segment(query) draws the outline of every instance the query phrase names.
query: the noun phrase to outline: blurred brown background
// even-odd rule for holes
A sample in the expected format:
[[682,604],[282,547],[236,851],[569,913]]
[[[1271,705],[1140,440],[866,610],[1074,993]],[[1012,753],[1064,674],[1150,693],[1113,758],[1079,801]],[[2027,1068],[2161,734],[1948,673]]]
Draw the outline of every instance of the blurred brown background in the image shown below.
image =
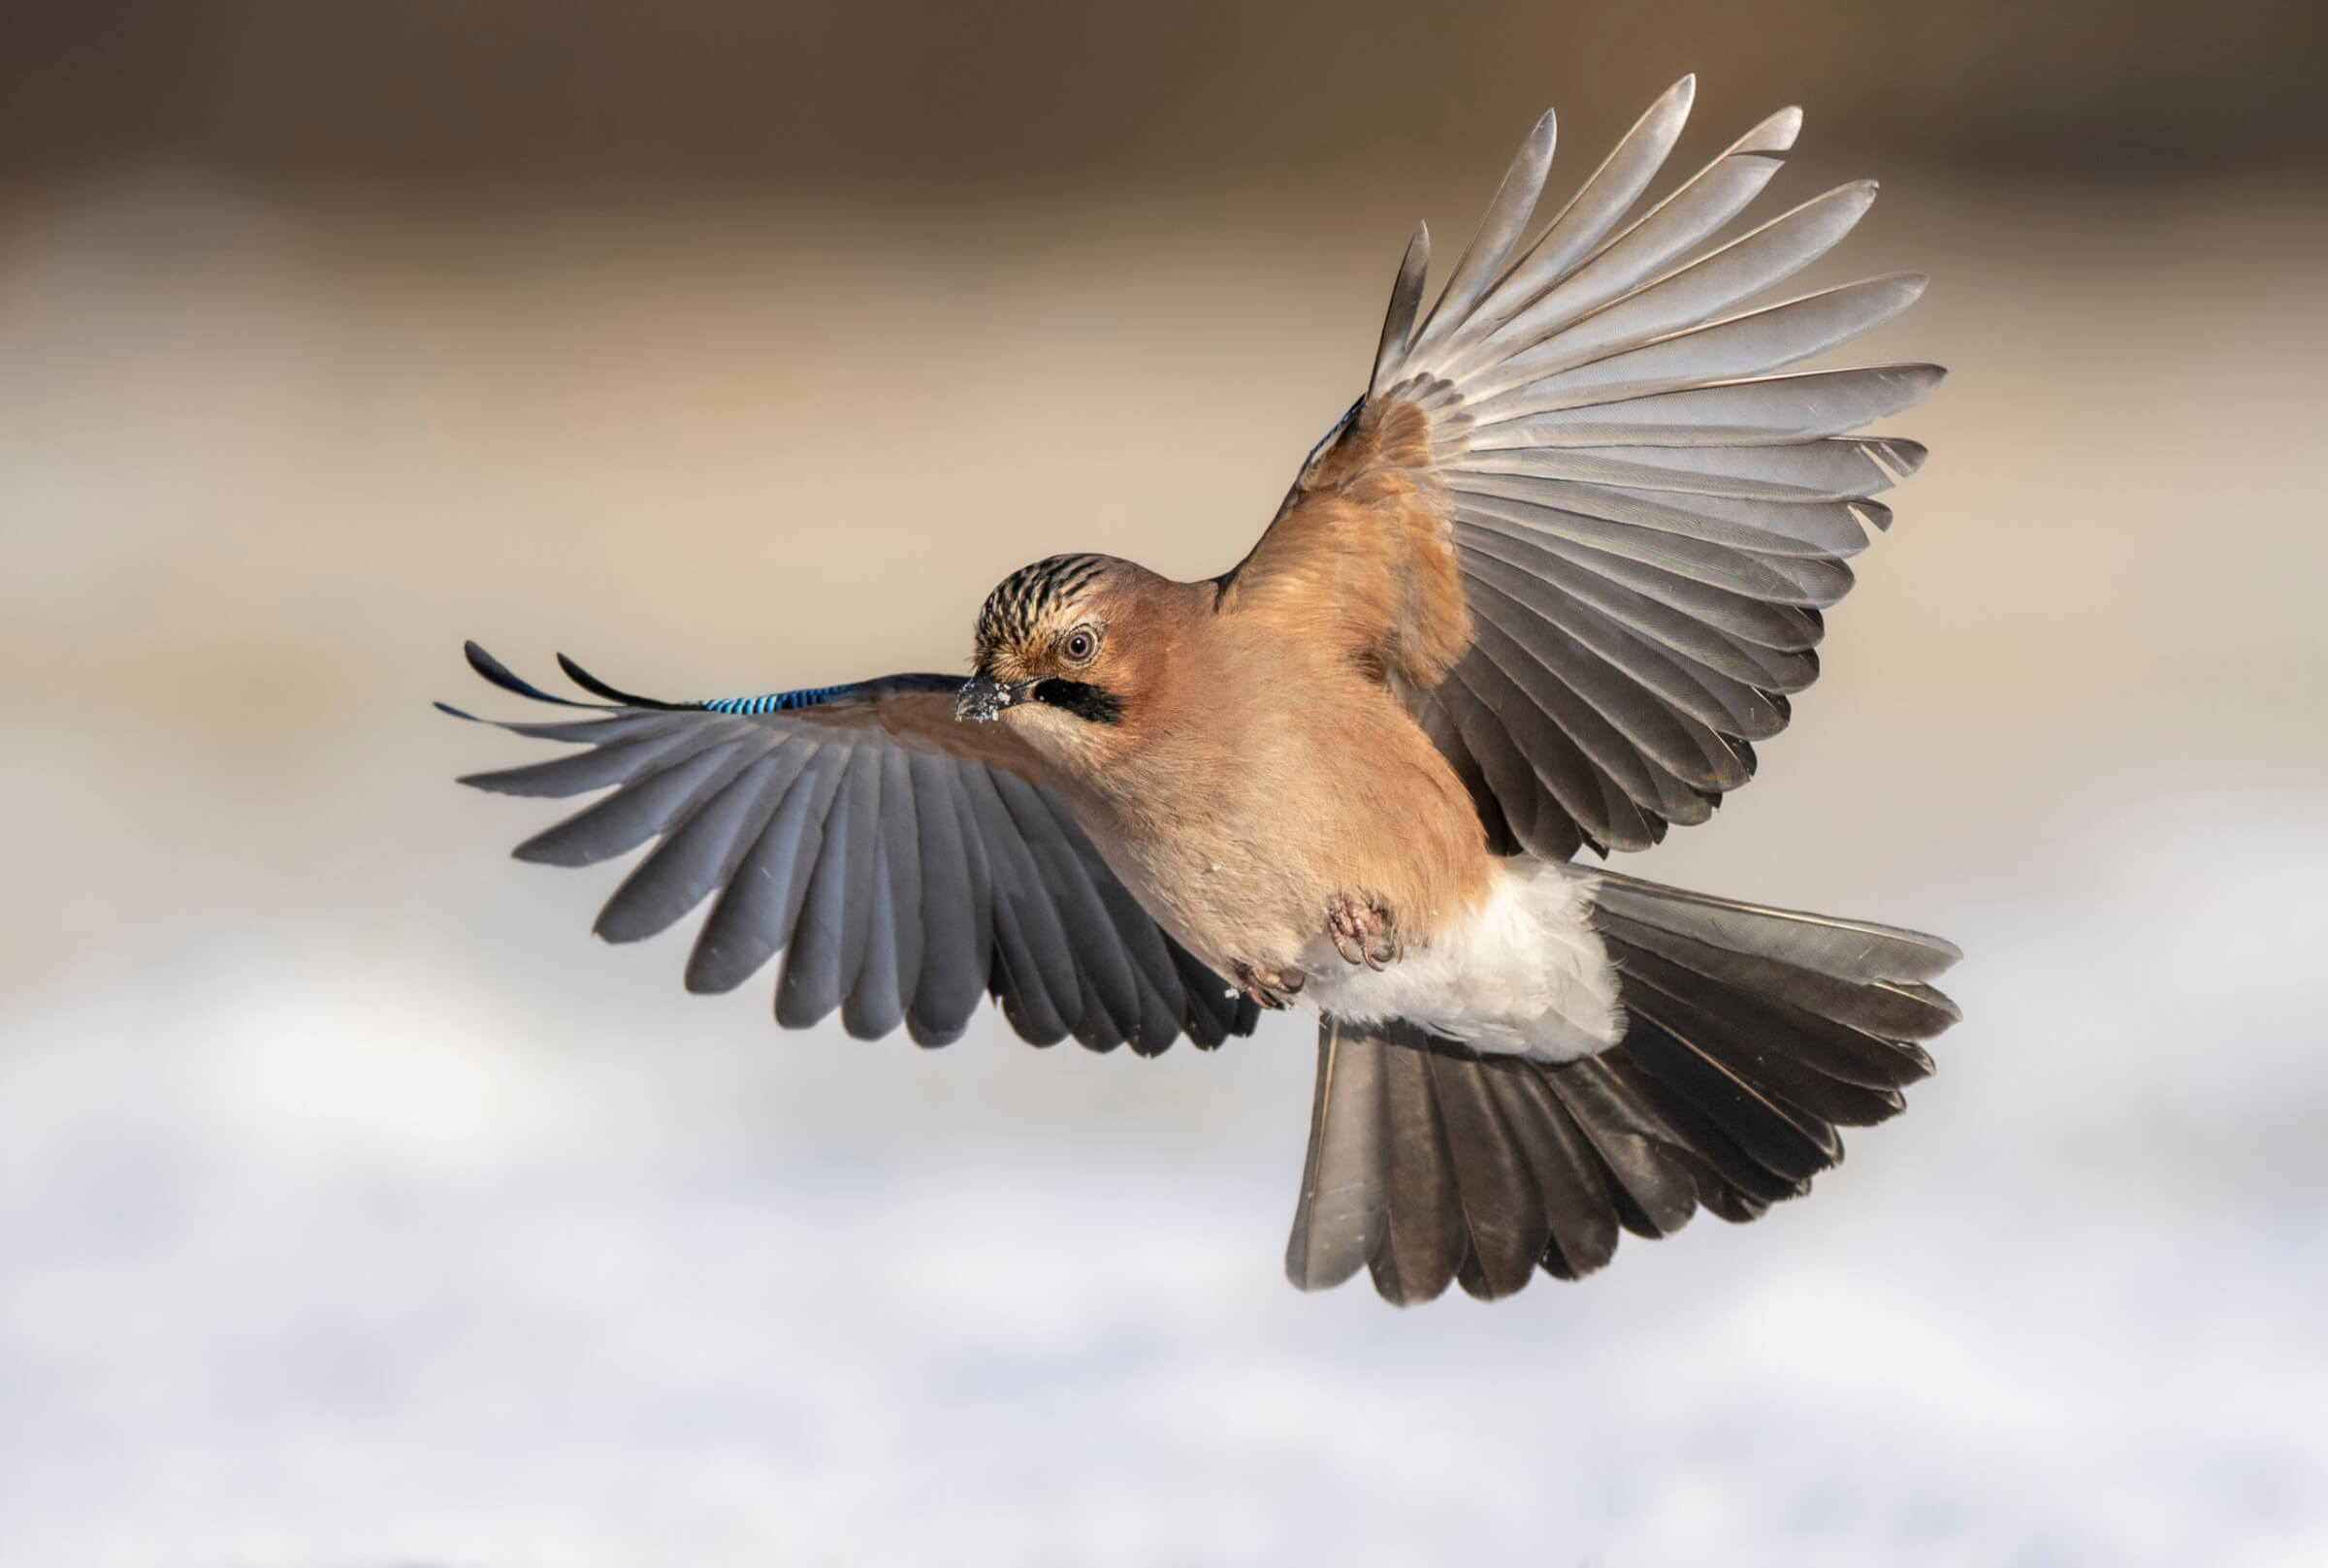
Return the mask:
[[[0,42],[0,1540],[38,1561],[1116,1563],[1368,1561],[2292,1563],[2328,1557],[2327,1040],[2323,1036],[2328,530],[2313,461],[2328,415],[2328,10],[2298,4],[1218,6],[193,4],[16,8]],[[976,603],[1007,570],[1058,548],[1108,548],[1187,577],[1232,562],[1358,382],[1401,245],[1419,215],[1450,257],[1535,114],[1561,110],[1554,190],[1573,186],[1655,93],[1687,69],[1701,82],[1674,178],[1782,102],[1807,108],[1800,150],[1751,220],[1862,174],[1885,180],[1875,212],[1802,286],[1915,267],[1932,292],[1859,352],[1948,363],[1951,381],[1897,427],[1934,448],[1830,625],[1825,677],[1721,816],[1625,869],[1945,932],[1968,949],[1939,1076],[1799,1206],[1627,1251],[1591,1284],[1396,1316],[1357,1291],[1299,1298],[1276,1275],[1310,1090],[1307,1028],[1149,1063],[1020,1048],[993,1024],[943,1053],[772,1030],[763,976],[717,1003],[681,994],[682,930],[620,952],[583,935],[623,868],[550,874],[503,858],[546,813],[449,785],[525,748],[431,713],[436,696],[495,708],[458,659],[469,634],[537,677],[562,647],[620,685],[685,697],[960,666]]]
[[1704,111],[1731,117],[1770,98],[1816,104],[1825,144],[1984,170],[2119,170],[2146,176],[2253,166],[2316,168],[2328,143],[2321,88],[2328,13],[2303,0],[2238,0],[2209,7],[2153,0],[1972,0],[1951,5],[1806,0],[1577,6],[1508,0],[1434,8],[1369,0],[1131,7],[1037,0],[956,6],[903,0],[821,8],[688,0],[653,4],[443,0],[376,7],[333,0],[191,0],[23,9],[8,53],[0,167],[36,179],[158,158],[193,161],[274,182],[556,183],[588,189],[806,186],[860,195],[869,189],[1102,190],[1373,172],[1500,156],[1527,107],[1550,96],[1579,124],[1621,121],[1684,71],[1706,74]]

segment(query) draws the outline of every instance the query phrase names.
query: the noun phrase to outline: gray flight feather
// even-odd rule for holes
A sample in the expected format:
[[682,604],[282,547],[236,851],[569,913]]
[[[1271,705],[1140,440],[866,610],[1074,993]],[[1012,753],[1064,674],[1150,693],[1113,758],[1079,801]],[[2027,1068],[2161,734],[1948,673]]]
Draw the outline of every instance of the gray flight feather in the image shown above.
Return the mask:
[[1385,317],[1370,386],[1370,394],[1383,389],[1386,369],[1405,356],[1411,336],[1428,269],[1430,244],[1427,225],[1418,225],[1403,257]]
[[1691,1040],[1697,1016],[1643,985],[1633,992],[1638,1011],[1630,1013],[1627,1040],[1632,1061],[1671,1090],[1772,1173],[1793,1182],[1802,1182],[1841,1158],[1842,1145],[1832,1129],[1803,1114],[1792,1115]]
[[1448,351],[1457,354],[1517,314],[1594,248],[1644,192],[1679,136],[1694,98],[1695,77],[1684,77],[1655,102],[1526,254],[1508,272],[1469,322],[1459,323],[1446,340]]
[[1516,1293],[1527,1285],[1550,1239],[1549,1224],[1526,1156],[1504,1121],[1490,1082],[1495,1069],[1429,1050],[1421,1052],[1447,1142],[1463,1221],[1467,1253],[1457,1268],[1457,1282],[1475,1298],[1494,1300]]
[[1440,371],[1468,390],[1482,366],[1528,363],[1524,351],[1545,342],[1569,323],[1592,316],[1644,285],[1752,202],[1778,171],[1779,160],[1763,157],[1732,156],[1714,165],[1640,223],[1595,255],[1520,314]]
[[1785,446],[1728,448],[1568,448],[1518,449],[1467,455],[1463,467],[1470,472],[1525,473],[1657,492],[1668,491],[1749,499],[1796,500],[1856,500],[1884,492],[1922,464],[1924,449],[1912,441],[1831,438]]
[[848,759],[840,749],[820,749],[787,790],[780,806],[741,862],[700,930],[685,972],[690,991],[720,994],[733,989],[763,967],[791,938],[824,837],[825,815]]
[[[1546,558],[1670,611],[1724,639],[1794,653],[1816,645],[1824,632],[1821,624],[1800,605],[1771,602],[1732,586],[1677,570],[1666,564],[1642,559],[1646,551],[1615,552],[1521,520],[1508,505],[1482,503],[1473,516],[1459,520],[1454,533],[1464,547],[1524,568],[1543,565]],[[1590,602],[1611,614],[1623,614],[1624,599],[1596,588]],[[1715,646],[1694,636],[1688,652],[1708,659],[1719,656],[1698,651]],[[1792,584],[1771,583],[1792,594]]]
[[[1662,707],[1704,771],[1703,784],[1719,789],[1738,788],[1751,775],[1731,741],[1776,731],[1782,721],[1761,691],[1658,646],[1578,601],[1555,602],[1547,615],[1530,597],[1535,586],[1514,569],[1489,558],[1465,577],[1475,616],[1523,643],[1552,669],[1574,666],[1579,688],[1616,677],[1636,687],[1643,696]],[[1690,766],[1687,755],[1676,758],[1676,766]]]
[[520,860],[571,867],[595,864],[624,854],[669,829],[727,784],[766,746],[762,737],[747,735],[713,739],[710,745],[670,764],[518,846],[512,854]]
[[[1543,302],[1555,327],[1517,351],[1500,339],[1484,346],[1508,350],[1462,377],[1467,402],[1489,403],[1516,389],[1563,377],[1596,365],[1614,364],[1621,378],[1625,361],[1647,345],[1669,343],[1708,331],[1715,316],[1794,274],[1837,244],[1867,211],[1877,192],[1873,181],[1860,181],[1827,192],[1702,257],[1624,292],[1597,291],[1606,297],[1581,310],[1552,311],[1562,302],[1557,295]],[[1709,360],[1705,372],[1683,382],[1705,381],[1742,372],[1724,369],[1725,358],[1745,358],[1750,369],[1764,370],[1845,340],[1889,316],[1882,313],[1836,336],[1831,326],[1808,334],[1817,346],[1802,350],[1781,336],[1772,359],[1757,364],[1731,335],[1663,356],[1669,368],[1700,354]],[[1801,327],[1800,314],[1760,324],[1763,333],[1785,333]]]
[[1525,1157],[1545,1216],[1548,1234],[1539,1264],[1554,1277],[1574,1280],[1599,1269],[1614,1256],[1619,1231],[1606,1180],[1583,1135],[1551,1090],[1540,1068],[1531,1063],[1513,1062],[1485,1076]]
[[[1621,794],[1609,788],[1571,738],[1562,732],[1554,719],[1535,708],[1476,647],[1441,686],[1441,694],[1507,812],[1518,806],[1511,824],[1520,839],[1538,854],[1549,855],[1565,825],[1574,822],[1596,845],[1609,846],[1613,832],[1628,842],[1652,830]],[[1622,816],[1622,824],[1612,826],[1611,817]]]
[[819,848],[786,953],[775,998],[776,1019],[785,1028],[801,1028],[819,1021],[837,1008],[856,976],[863,956],[877,868],[873,851],[879,821],[880,763],[876,749],[853,747],[824,821]]
[[973,877],[952,763],[918,751],[907,754],[915,802],[922,895],[921,962],[905,1022],[917,1043],[933,1046],[959,1037],[960,1023],[974,1011],[991,966],[991,933],[985,890]]
[[1716,790],[1735,787],[1745,780],[1734,756],[1709,728],[1624,671],[1600,658],[1556,625],[1519,613],[1510,601],[1491,591],[1475,595],[1481,641],[1523,687],[1553,703],[1582,702],[1643,760],[1692,787]]
[[1327,1289],[1346,1281],[1365,1265],[1383,1236],[1387,1222],[1385,1151],[1387,1136],[1380,1043],[1328,1016],[1320,1021],[1318,1063],[1310,1137],[1301,1191],[1286,1255],[1286,1276],[1300,1290]]
[[[665,764],[668,759],[700,751],[719,738],[699,725],[674,721],[674,716],[643,715],[636,725],[602,722],[588,725],[502,726],[524,733],[533,728],[566,731],[579,728],[598,731],[609,738],[572,734],[572,740],[596,742],[590,751],[514,768],[464,776],[457,782],[492,792],[534,797],[565,797],[629,783]],[[565,732],[541,738],[569,739]]]
[[1934,365],[1898,365],[1797,373],[1702,386],[1578,407],[1478,427],[1471,433],[1472,450],[1553,447],[1794,445],[1815,436],[1839,434],[1920,402],[1946,373]]
[[602,909],[594,930],[608,942],[631,942],[660,933],[691,912],[727,881],[779,807],[790,784],[814,754],[807,745],[788,744],[751,763],[672,834],[630,874]]
[[1006,775],[997,780],[1003,797],[1043,872],[1044,882],[1057,901],[1061,929],[1074,963],[1083,1018],[1074,1031],[1080,1044],[1106,1050],[1123,1042],[1137,1024],[1142,1008],[1137,982],[1087,870],[1069,843],[1064,825],[1033,787]]
[[884,747],[878,752],[882,774],[880,810],[875,836],[876,873],[872,879],[865,953],[842,1006],[843,1026],[855,1039],[882,1038],[902,1023],[920,969],[924,908],[922,896],[918,812],[905,752]]
[[1585,258],[1493,333],[1436,368],[1462,384],[1481,369],[1522,352],[1658,277],[1662,271],[1703,242],[1761,193],[1781,165],[1769,154],[1789,143],[1799,116],[1787,110],[1757,127],[1692,178]]
[[1527,496],[1535,481],[1467,476],[1465,487],[1454,492],[1460,520],[1518,537],[1564,541],[1722,587],[1763,602],[1826,607],[1839,599],[1852,584],[1849,569],[1838,560],[1767,554],[1706,537],[1727,530],[1711,524],[1694,530],[1633,524],[1557,507]]
[[992,882],[996,962],[1004,979],[1003,1002],[1015,1028],[1035,1044],[1053,1044],[1067,1036],[1080,1009],[1080,984],[1058,917],[1031,852],[997,791],[995,775],[966,775],[963,784],[977,825],[977,840],[986,850]]
[[1422,1051],[1392,1049],[1382,1052],[1387,1209],[1384,1238],[1369,1262],[1376,1289],[1385,1298],[1403,1305],[1435,1299],[1453,1282],[1467,1250],[1464,1216],[1453,1169],[1453,1160]]
[[1699,940],[1710,945],[1766,954],[1836,978],[1859,983],[1926,981],[1942,974],[1961,956],[1956,946],[1940,939],[1893,927],[1757,906],[1646,883],[1610,872],[1590,872],[1595,905],[1634,921]]
[[1732,1078],[1760,1086],[1752,1090],[1777,1107],[1794,1107],[1804,1131],[1832,1154],[1840,1147],[1819,1125],[1870,1126],[1899,1112],[1904,1104],[1894,1088],[1864,1086],[1824,1072],[1810,1054],[1771,1052],[1761,1046],[1767,1020],[1754,1011],[1732,1007],[1730,983],[1611,936],[1608,950],[1632,982],[1629,1017],[1652,1019],[1672,1037],[1718,1065]]
[[1557,138],[1557,114],[1547,110],[1522,144],[1473,237],[1458,260],[1432,313],[1413,337],[1413,352],[1426,355],[1468,318],[1494,282],[1501,275],[1532,218],[1550,168]]
[[1800,675],[1806,685],[1809,671],[1794,671],[1687,612],[1625,587],[1586,565],[1567,560],[1539,542],[1486,529],[1467,534],[1458,528],[1467,545],[1463,571],[1469,583],[1488,586],[1549,624],[1559,625],[1649,683],[1666,666],[1684,672],[1714,704],[1713,712],[1692,705],[1687,694],[1666,697],[1725,734],[1760,740],[1783,727],[1784,718],[1766,691],[1785,677]]
[[[1596,771],[1602,795],[1617,789],[1632,803],[1674,822],[1701,821],[1711,809],[1703,798],[1692,795],[1668,768],[1658,767],[1607,709],[1625,706],[1611,683],[1598,683],[1609,700],[1606,707],[1593,703],[1573,682],[1529,652],[1487,617],[1476,625],[1474,652],[1494,668],[1534,712],[1551,720]],[[1611,825],[1605,819],[1586,822],[1587,828],[1604,829]],[[1667,720],[1665,725],[1680,742],[1679,727]],[[1597,830],[1603,843],[1612,841]]]
[[1580,1128],[1608,1176],[1616,1220],[1626,1230],[1652,1239],[1671,1233],[1688,1221],[1696,1205],[1697,1187],[1684,1153],[1685,1141],[1643,1097],[1636,1082],[1605,1054],[1569,1063],[1546,1077],[1554,1093]]

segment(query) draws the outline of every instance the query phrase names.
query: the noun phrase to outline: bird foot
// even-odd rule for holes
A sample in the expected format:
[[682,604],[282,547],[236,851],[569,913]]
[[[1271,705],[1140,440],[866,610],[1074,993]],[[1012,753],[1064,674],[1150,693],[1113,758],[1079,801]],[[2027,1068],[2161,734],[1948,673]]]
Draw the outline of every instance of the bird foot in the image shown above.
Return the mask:
[[1290,1006],[1292,999],[1303,987],[1307,976],[1298,971],[1287,973],[1260,970],[1243,961],[1232,961],[1232,977],[1240,990],[1263,1008],[1281,1010]]
[[1351,965],[1363,964],[1378,972],[1403,956],[1403,941],[1396,931],[1391,913],[1374,903],[1344,892],[1330,900],[1325,911],[1325,930],[1341,956]]

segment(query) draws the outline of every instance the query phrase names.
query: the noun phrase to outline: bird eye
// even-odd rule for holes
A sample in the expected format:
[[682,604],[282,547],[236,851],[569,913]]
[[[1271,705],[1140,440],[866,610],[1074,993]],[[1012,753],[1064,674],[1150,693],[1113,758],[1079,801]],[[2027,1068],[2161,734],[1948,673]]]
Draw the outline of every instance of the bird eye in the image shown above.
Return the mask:
[[1096,651],[1096,638],[1090,629],[1078,627],[1068,635],[1062,645],[1062,652],[1067,659],[1081,664],[1092,657]]

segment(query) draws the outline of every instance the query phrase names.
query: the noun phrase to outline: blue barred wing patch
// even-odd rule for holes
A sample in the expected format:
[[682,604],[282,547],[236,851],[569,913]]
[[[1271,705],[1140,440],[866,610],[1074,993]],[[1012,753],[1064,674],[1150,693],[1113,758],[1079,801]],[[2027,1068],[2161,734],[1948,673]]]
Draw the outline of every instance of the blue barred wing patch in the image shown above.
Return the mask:
[[859,689],[857,683],[804,688],[754,696],[732,697],[706,700],[696,705],[705,710],[727,714],[752,716],[815,707]]

